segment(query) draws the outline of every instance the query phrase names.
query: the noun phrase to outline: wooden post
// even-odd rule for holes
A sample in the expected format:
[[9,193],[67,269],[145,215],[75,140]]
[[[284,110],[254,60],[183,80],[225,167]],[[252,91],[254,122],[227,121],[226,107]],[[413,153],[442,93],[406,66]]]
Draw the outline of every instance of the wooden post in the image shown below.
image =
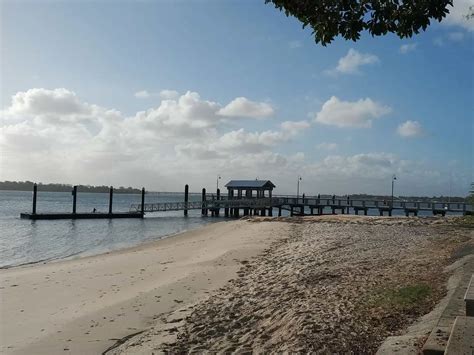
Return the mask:
[[294,215],[293,210],[293,205],[291,205],[290,208],[290,216],[293,216]]
[[279,206],[278,211],[278,216],[281,217],[282,213],[282,208],[283,207]]
[[202,210],[201,212],[203,216],[207,214],[207,210],[205,209],[206,195],[206,190],[204,187],[202,190]]
[[185,217],[188,216],[188,203],[189,187],[187,183],[185,186],[185,187],[184,204],[185,202],[184,215]]
[[33,199],[32,214],[36,214],[37,195],[37,185],[38,184],[34,183],[33,188]]
[[72,213],[75,214],[76,214],[76,210],[77,196],[77,186],[73,186],[73,192],[72,190],[73,200],[73,206]]
[[144,217],[145,209],[145,189],[143,186],[141,193],[141,210],[142,218]]
[[[220,199],[220,189],[218,188],[216,192],[217,201],[221,200]],[[215,215],[218,216],[219,216],[220,212],[220,207],[217,207],[215,210]],[[218,201],[217,203],[218,205],[216,206],[220,206]]]
[[113,186],[110,186],[109,193],[109,214],[112,214],[113,198]]

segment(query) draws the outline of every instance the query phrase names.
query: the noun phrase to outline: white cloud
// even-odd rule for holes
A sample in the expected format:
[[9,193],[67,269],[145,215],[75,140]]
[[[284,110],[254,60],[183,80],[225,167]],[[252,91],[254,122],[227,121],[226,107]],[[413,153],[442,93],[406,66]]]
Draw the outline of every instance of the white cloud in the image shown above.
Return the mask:
[[[250,132],[243,128],[226,132],[228,118],[219,114],[222,107],[219,103],[202,99],[198,93],[189,91],[177,98],[164,100],[156,107],[126,117],[118,111],[84,103],[72,92],[65,89],[33,89],[13,95],[11,105],[1,112],[0,135],[0,150],[2,154],[2,168],[0,172],[0,179],[15,179],[22,178],[83,183],[132,184],[129,178],[138,185],[156,184],[157,179],[172,186],[182,171],[192,172],[194,180],[203,184],[208,172],[218,168],[238,172],[237,167],[244,171],[267,168],[262,173],[270,171],[272,164],[291,164],[292,160],[270,151],[275,147],[290,140],[311,124],[306,121],[286,121],[272,129],[259,132]],[[249,101],[252,109],[244,114],[267,114],[267,108],[247,100],[243,106]],[[230,169],[229,162],[234,165]]]
[[367,53],[361,53],[351,48],[345,56],[339,59],[337,67],[326,71],[327,74],[354,74],[361,73],[359,69],[361,66],[374,64],[379,62],[379,58],[375,55]]
[[391,112],[391,108],[376,102],[369,98],[362,99],[353,102],[347,101],[343,101],[333,95],[331,98],[324,103],[321,109],[317,114],[315,118],[316,122],[327,125],[331,125],[339,127],[352,127],[367,128],[371,127],[373,120],[381,117]]
[[166,90],[162,90],[159,92],[150,92],[146,90],[142,90],[135,93],[134,95],[136,98],[143,99],[157,98],[158,97],[164,100],[177,99],[179,96],[179,92],[172,90],[164,89]]
[[441,22],[446,25],[460,27],[468,31],[474,31],[474,19],[467,19],[466,17],[470,12],[470,7],[474,6],[474,0],[454,0],[453,7],[449,6],[448,9],[450,12],[447,17]]
[[23,92],[19,92],[12,97],[12,103],[8,110],[8,114],[17,115],[25,114],[28,115],[38,115],[59,114],[63,115],[82,114],[89,114],[93,107],[85,103],[80,102],[75,93],[62,88],[51,90],[40,88],[36,88]]
[[[175,99],[165,100],[152,109],[127,116],[116,110],[85,103],[73,93],[65,89],[57,90],[36,89],[19,93],[13,97],[11,105],[1,112],[0,129],[0,147],[2,163],[0,180],[26,179],[47,182],[143,186],[160,191],[177,191],[189,182],[193,192],[205,187],[209,190],[215,188],[215,177],[218,172],[225,178],[268,178],[276,182],[279,193],[293,193],[295,188],[294,172],[298,171],[304,178],[303,191],[307,193],[327,193],[386,192],[391,173],[401,177],[397,182],[397,188],[407,193],[413,191],[431,194],[447,186],[439,174],[421,163],[405,160],[388,153],[369,153],[346,156],[332,155],[320,161],[311,161],[313,155],[301,152],[277,153],[286,150],[285,143],[297,138],[311,126],[309,121],[286,121],[262,131],[250,131],[242,127],[228,131],[227,118],[217,114],[223,106],[214,101],[202,99],[198,93],[188,92]],[[469,176],[460,182],[468,186]],[[360,100],[364,106],[367,105],[370,99]],[[333,143],[327,143],[326,148],[331,149]],[[374,110],[377,115],[385,110]]]
[[401,52],[399,53],[405,54],[409,52],[414,51],[417,47],[417,43],[411,43],[409,44],[405,44],[401,45],[399,51]]
[[323,142],[316,146],[317,149],[322,150],[332,151],[337,149],[338,148],[338,144],[337,143]]
[[162,99],[167,100],[171,100],[175,99],[179,97],[179,92],[172,90],[165,89],[165,90],[160,91],[159,95]]
[[409,120],[399,125],[397,129],[397,133],[401,136],[407,138],[421,137],[424,133],[423,129],[421,125],[418,121],[413,121]]
[[219,110],[218,114],[222,116],[229,117],[238,117],[257,118],[261,118],[271,116],[274,112],[272,106],[267,103],[261,102],[255,102],[248,99],[244,97],[238,97],[232,101],[226,106]]
[[286,132],[291,135],[295,135],[299,133],[301,131],[306,129],[310,127],[311,123],[305,120],[301,120],[303,121],[286,121],[282,123],[281,122],[281,127],[282,131]]
[[155,95],[153,94],[155,93],[151,93],[146,90],[142,90],[135,93],[134,95],[136,98],[145,99],[149,98]]

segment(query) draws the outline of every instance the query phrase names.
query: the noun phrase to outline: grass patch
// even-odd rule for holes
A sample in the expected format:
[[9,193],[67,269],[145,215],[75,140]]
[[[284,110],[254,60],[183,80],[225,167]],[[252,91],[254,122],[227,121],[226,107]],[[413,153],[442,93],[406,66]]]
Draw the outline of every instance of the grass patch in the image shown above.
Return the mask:
[[418,305],[429,297],[432,293],[432,288],[425,284],[417,284],[415,285],[407,286],[396,289],[387,289],[382,291],[375,297],[374,301],[374,305],[379,307],[386,308],[408,309]]

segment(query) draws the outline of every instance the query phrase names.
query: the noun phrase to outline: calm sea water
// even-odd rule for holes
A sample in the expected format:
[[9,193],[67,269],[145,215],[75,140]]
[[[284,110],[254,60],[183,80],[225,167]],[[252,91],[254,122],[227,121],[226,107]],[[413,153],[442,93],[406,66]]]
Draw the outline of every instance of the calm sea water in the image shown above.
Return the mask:
[[[93,255],[137,245],[148,241],[152,241],[207,224],[224,220],[224,218],[202,218],[199,210],[191,210],[187,218],[183,218],[183,212],[150,213],[143,219],[54,220],[43,220],[33,221],[20,219],[20,212],[31,212],[32,198],[32,192],[14,191],[0,191],[0,267],[14,266],[42,261]],[[72,212],[72,198],[71,193],[55,192],[44,192],[38,191],[37,212]],[[108,212],[108,193],[78,193],[77,212],[90,212],[95,208],[100,212]],[[134,194],[114,194],[114,211],[128,211],[131,203],[140,203],[142,196]],[[159,202],[184,201],[184,194],[178,194],[148,193],[146,197],[146,203]],[[190,195],[190,200],[200,200],[200,195]]]

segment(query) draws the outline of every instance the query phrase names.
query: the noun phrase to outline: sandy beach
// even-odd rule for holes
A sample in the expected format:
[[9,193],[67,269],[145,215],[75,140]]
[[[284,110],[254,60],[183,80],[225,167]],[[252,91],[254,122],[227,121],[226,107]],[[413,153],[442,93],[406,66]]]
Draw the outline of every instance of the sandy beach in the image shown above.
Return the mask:
[[[215,224],[135,248],[87,258],[1,270],[1,352],[8,354],[56,354],[61,353],[84,354],[142,354],[207,350],[218,352],[247,351],[266,352],[271,351],[374,352],[386,337],[403,333],[404,329],[419,317],[429,312],[444,295],[448,273],[444,272],[444,267],[467,254],[473,254],[473,230],[459,228],[448,219],[430,218],[328,217],[299,218],[253,218]],[[398,293],[400,289],[414,290],[415,298],[400,302]]]
[[234,221],[214,224],[132,249],[79,259],[9,269],[0,271],[0,291],[1,307],[0,352],[7,354],[99,354],[115,344],[119,339],[149,328],[161,315],[201,299],[210,292],[224,285],[229,279],[234,278],[241,265],[240,261],[255,257],[279,237],[285,235],[289,225],[285,223],[251,224],[244,221]]

